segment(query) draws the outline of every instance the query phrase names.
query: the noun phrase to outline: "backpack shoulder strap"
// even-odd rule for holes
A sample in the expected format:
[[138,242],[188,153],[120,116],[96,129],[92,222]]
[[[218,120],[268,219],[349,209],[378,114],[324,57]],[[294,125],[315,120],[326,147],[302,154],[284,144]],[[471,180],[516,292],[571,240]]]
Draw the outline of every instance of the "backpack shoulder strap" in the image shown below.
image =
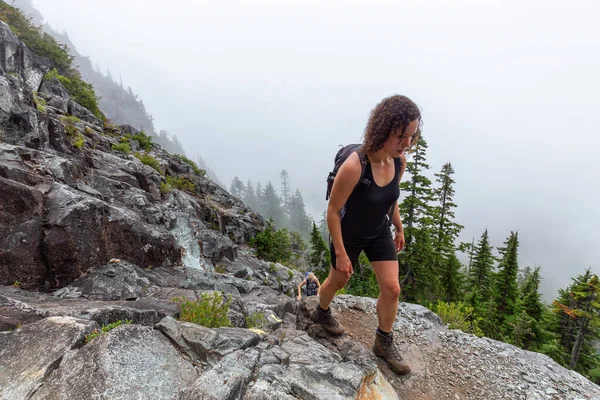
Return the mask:
[[[402,176],[406,167],[406,163],[404,155],[399,156],[401,157],[395,158],[394,159],[394,163],[396,168],[399,169],[398,185],[400,184]],[[396,207],[398,207],[398,205],[395,201],[390,208],[388,212],[389,223],[391,226],[392,220],[395,206]]]
[[364,178],[365,173],[367,164],[369,161],[367,156],[362,149],[362,145],[360,147],[356,149],[357,154],[359,158],[361,165],[361,174],[359,179],[359,183],[364,183],[362,184],[370,185],[370,180]]

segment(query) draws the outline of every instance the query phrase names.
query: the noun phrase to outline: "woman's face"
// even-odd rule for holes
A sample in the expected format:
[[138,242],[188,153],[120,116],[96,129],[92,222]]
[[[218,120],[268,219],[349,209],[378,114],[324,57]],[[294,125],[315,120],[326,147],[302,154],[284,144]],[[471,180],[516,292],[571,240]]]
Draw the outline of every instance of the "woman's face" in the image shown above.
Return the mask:
[[418,127],[418,120],[413,120],[407,125],[405,132],[401,132],[399,129],[391,134],[384,144],[383,148],[390,156],[394,157],[398,157],[410,146],[411,142],[411,138],[417,133]]

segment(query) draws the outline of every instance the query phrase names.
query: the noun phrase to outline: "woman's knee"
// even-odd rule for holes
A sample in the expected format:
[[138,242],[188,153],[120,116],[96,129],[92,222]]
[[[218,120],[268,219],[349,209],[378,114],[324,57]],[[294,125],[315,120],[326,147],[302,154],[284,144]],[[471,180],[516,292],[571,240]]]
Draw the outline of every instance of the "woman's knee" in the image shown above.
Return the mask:
[[384,285],[380,288],[381,294],[385,297],[391,299],[398,299],[401,291],[400,286],[398,282],[394,282],[396,284],[392,283]]
[[332,285],[336,290],[336,291],[341,289],[347,284],[351,277],[341,273],[340,273],[333,269],[332,270],[330,274],[329,279],[329,280]]

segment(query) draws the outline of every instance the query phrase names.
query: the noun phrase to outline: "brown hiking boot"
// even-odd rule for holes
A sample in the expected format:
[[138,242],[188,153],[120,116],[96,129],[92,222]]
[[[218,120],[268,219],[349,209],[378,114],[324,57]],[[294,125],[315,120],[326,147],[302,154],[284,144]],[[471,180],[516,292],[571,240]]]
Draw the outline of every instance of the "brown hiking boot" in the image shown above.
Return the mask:
[[340,336],[346,331],[336,320],[333,316],[330,309],[327,313],[320,310],[318,306],[311,312],[310,317],[312,321],[319,324],[327,331],[333,335]]
[[407,374],[411,372],[411,369],[407,362],[403,359],[398,350],[393,344],[393,334],[388,335],[390,336],[383,335],[376,331],[376,335],[375,342],[373,346],[373,351],[377,357],[381,357],[386,360],[393,371],[399,375]]

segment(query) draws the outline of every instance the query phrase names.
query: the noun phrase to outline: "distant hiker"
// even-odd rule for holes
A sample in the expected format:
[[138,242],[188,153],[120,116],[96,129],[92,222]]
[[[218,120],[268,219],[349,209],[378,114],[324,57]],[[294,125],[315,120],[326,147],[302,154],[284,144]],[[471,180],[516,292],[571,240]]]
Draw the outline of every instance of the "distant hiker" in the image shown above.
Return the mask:
[[[321,286],[319,304],[311,313],[311,319],[320,324],[333,335],[342,335],[345,330],[334,318],[329,307],[337,291],[343,288],[349,280],[360,253],[363,249],[373,268],[380,290],[376,308],[378,320],[373,350],[376,355],[385,359],[397,374],[410,373],[410,367],[393,345],[393,327],[397,313],[400,290],[399,279],[398,252],[404,248],[404,235],[398,207],[399,184],[406,165],[404,152],[418,141],[421,113],[415,103],[405,96],[395,95],[384,99],[372,110],[364,132],[363,144],[343,147],[336,155],[334,169],[328,178],[327,199],[329,199],[327,210],[327,222],[330,234],[331,267],[329,275]],[[395,233],[392,237],[391,223],[395,228]]]
[[319,295],[321,285],[318,279],[312,272],[305,273],[305,278],[298,286],[298,293],[297,300],[300,301],[302,296],[301,295],[301,290],[302,286],[306,285],[306,296],[314,296]]

